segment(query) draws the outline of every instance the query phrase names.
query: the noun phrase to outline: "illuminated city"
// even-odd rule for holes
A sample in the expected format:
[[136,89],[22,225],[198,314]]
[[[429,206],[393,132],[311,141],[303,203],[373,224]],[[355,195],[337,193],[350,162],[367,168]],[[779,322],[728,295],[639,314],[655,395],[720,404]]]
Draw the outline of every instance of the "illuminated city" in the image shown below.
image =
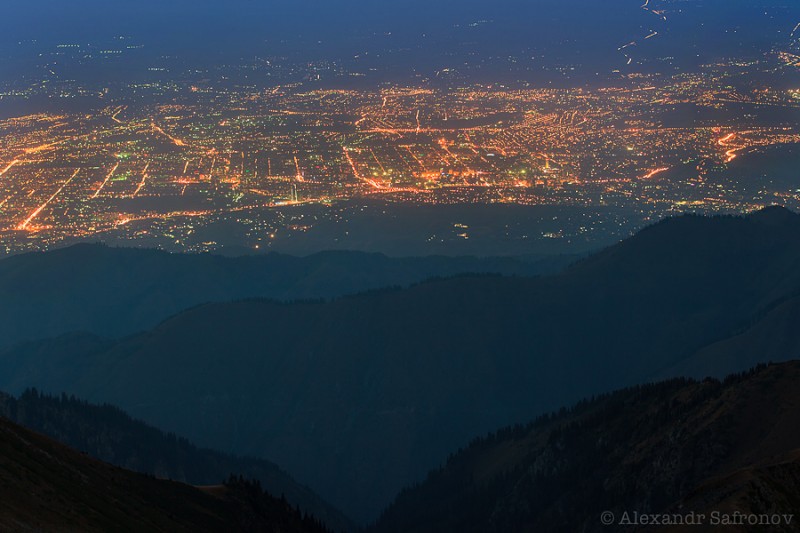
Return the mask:
[[[284,216],[308,205],[333,206],[324,216],[348,218],[347,202],[367,200],[392,204],[504,204],[627,208],[646,221],[681,211],[747,212],[772,203],[800,206],[800,192],[793,185],[744,183],[736,164],[752,154],[779,154],[800,141],[796,118],[800,108],[800,90],[774,88],[760,81],[759,73],[794,75],[800,60],[790,50],[776,50],[757,61],[734,60],[702,66],[698,72],[666,74],[618,71],[597,87],[537,87],[533,84],[383,83],[376,87],[323,88],[311,78],[327,65],[306,65],[303,80],[262,87],[231,82],[222,72],[199,80],[165,75],[161,81],[116,83],[113,89],[50,78],[22,89],[5,88],[0,101],[95,99],[79,110],[37,113],[0,120],[0,237],[7,253],[43,248],[79,239],[140,241],[177,250],[214,250],[218,242],[191,237],[201,228],[231,219],[246,228],[241,246],[267,250],[276,236],[314,226],[300,217]],[[278,67],[267,60],[246,67],[271,72]],[[54,50],[59,57],[76,45],[60,44]],[[123,52],[101,49],[102,59]]]

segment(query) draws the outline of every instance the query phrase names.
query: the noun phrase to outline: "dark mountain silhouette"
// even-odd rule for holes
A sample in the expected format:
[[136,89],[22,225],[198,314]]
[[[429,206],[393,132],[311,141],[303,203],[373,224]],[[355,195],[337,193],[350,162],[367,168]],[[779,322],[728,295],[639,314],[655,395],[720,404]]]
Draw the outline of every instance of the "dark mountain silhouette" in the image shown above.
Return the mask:
[[268,461],[236,457],[209,450],[198,449],[186,440],[160,431],[132,418],[122,411],[110,405],[95,405],[64,395],[58,397],[43,395],[32,389],[17,398],[0,393],[0,415],[20,425],[42,434],[104,462],[129,470],[193,485],[214,485],[234,474],[255,480],[270,493],[285,497],[288,503],[318,518],[334,531],[351,531],[357,529],[352,522],[310,490],[300,485],[281,469]]
[[[375,533],[414,532],[420,533],[573,532],[631,531],[640,529],[619,525],[625,514],[705,513],[709,523],[697,531],[717,531],[729,528],[711,527],[711,512],[757,514],[795,514],[800,500],[800,410],[800,362],[761,367],[725,380],[686,381],[681,379],[623,390],[589,401],[583,401],[571,409],[543,417],[526,426],[509,427],[476,441],[452,456],[442,468],[430,473],[425,481],[403,492],[370,531]],[[790,524],[731,531],[798,531],[797,515]],[[600,521],[604,510],[614,514],[617,524],[609,527]],[[688,531],[696,528],[664,529],[668,531]]]
[[[691,364],[704,349],[749,331],[752,325],[800,290],[800,217],[777,207],[746,217],[683,216],[660,223],[554,276],[537,279],[474,275],[423,283],[404,290],[381,290],[327,302],[278,303],[256,300],[200,306],[177,315],[148,332],[115,342],[82,337],[28,344],[0,354],[0,388],[16,394],[31,386],[118,405],[147,422],[182,435],[205,447],[272,459],[355,519],[372,520],[401,487],[419,479],[463,442],[501,426],[523,421],[588,396],[670,375],[670,370]],[[722,358],[725,364],[716,374],[742,369]],[[793,353],[773,353],[770,358],[787,360]]]
[[482,258],[463,257],[390,258],[382,255],[353,252],[327,252],[305,257],[294,257],[275,253],[231,258],[211,255],[171,254],[154,250],[109,247],[92,244],[80,244],[65,249],[14,256],[0,261],[0,346],[9,346],[19,341],[46,338],[74,331],[84,331],[107,337],[122,336],[153,327],[169,316],[198,304],[256,297],[284,300],[328,298],[393,285],[402,286],[430,278],[467,273],[492,273],[527,276],[557,271],[573,261],[572,257]]
[[218,532],[323,533],[329,530],[313,519],[305,517],[282,500],[264,493],[257,484],[231,478],[226,484],[201,489],[132,472],[100,462],[0,417],[0,528],[4,531],[79,531]]

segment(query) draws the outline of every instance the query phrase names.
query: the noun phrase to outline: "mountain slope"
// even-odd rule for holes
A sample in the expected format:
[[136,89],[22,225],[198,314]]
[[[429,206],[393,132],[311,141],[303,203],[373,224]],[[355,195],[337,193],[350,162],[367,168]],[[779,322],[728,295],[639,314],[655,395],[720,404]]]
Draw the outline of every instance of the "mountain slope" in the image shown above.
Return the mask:
[[199,304],[214,301],[221,302],[250,297],[265,297],[279,300],[327,298],[385,286],[406,285],[436,276],[448,276],[468,272],[532,275],[559,270],[571,260],[566,257],[524,261],[511,258],[390,258],[382,255],[351,252],[327,252],[301,258],[277,254],[260,255],[230,258],[211,255],[170,254],[159,251],[84,244],[58,250],[14,256],[0,261],[0,347],[28,339],[39,339],[76,331],[84,331],[103,336],[121,336],[152,327],[173,314]]
[[[571,410],[544,417],[527,426],[511,427],[479,440],[452,456],[444,467],[429,474],[424,482],[403,492],[372,529],[375,533],[402,532],[562,532],[627,531],[619,523],[625,512],[646,514],[703,512],[780,513],[794,514],[800,494],[800,427],[796,422],[800,413],[800,362],[768,366],[722,382],[677,380],[620,391],[594,400],[582,402]],[[616,528],[603,525],[600,519],[605,510],[617,517]],[[796,525],[773,529],[769,531],[795,531]]]
[[202,491],[197,488],[173,482],[160,480],[114,467],[88,457],[0,417],[0,529],[7,531],[122,531],[201,532],[252,531],[298,533],[327,531],[322,526],[302,517],[285,503],[264,494],[257,487],[236,481],[227,486]]
[[736,334],[702,348],[691,358],[667,370],[665,374],[697,377],[728,372],[754,365],[759,362],[800,358],[800,296],[791,296],[777,302],[754,318],[753,322]]
[[208,450],[200,450],[184,439],[169,435],[133,419],[115,407],[94,405],[66,396],[52,397],[28,390],[18,399],[0,393],[0,415],[20,425],[43,434],[74,449],[79,450],[99,460],[130,470],[193,485],[213,485],[234,474],[258,481],[269,493],[282,495],[293,506],[318,518],[335,531],[351,531],[356,529],[352,522],[306,487],[300,485],[281,469],[268,461],[235,457]]
[[[718,531],[723,520],[726,516],[729,524],[724,526],[726,531],[745,533],[753,531],[766,531],[792,533],[800,528],[798,518],[794,512],[800,504],[800,449],[784,457],[770,461],[765,464],[743,469],[708,481],[702,484],[688,497],[667,512],[704,514],[708,523],[700,527],[692,527],[692,531],[711,533]],[[653,527],[642,529],[648,531],[666,531],[677,533],[687,531],[685,527]],[[756,520],[758,525],[750,525],[742,515],[748,520]]]
[[138,418],[183,435],[200,445],[274,460],[348,514],[363,521],[373,519],[401,487],[418,479],[455,447],[478,434],[552,410],[587,396],[647,381],[693,359],[699,350],[730,337],[800,288],[800,216],[777,208],[740,218],[683,216],[660,223],[556,276],[538,279],[471,276],[425,283],[406,289],[376,291],[329,302],[276,303],[256,300],[200,306],[170,318],[151,331],[109,344],[94,340],[37,343],[0,353],[0,388],[16,394],[30,386],[121,406]]

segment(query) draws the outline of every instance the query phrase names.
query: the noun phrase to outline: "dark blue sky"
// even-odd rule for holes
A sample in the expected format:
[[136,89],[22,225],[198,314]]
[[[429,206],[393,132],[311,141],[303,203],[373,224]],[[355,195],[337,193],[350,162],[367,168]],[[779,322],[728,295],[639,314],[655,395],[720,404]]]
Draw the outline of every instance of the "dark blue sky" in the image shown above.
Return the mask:
[[[265,48],[279,49],[281,45],[315,59],[321,54],[349,56],[359,53],[406,46],[441,51],[451,44],[458,54],[473,48],[487,55],[515,54],[523,50],[538,50],[541,54],[574,55],[579,63],[592,54],[615,54],[618,46],[658,30],[661,36],[646,43],[653,53],[686,56],[736,54],[741,50],[760,50],[786,35],[800,19],[800,1],[791,0],[651,0],[652,8],[666,8],[670,14],[669,24],[641,9],[641,0],[205,0],[2,0],[0,23],[0,44],[8,45],[24,39],[36,39],[43,43],[70,42],[85,44],[125,34],[161,53],[220,53],[247,56],[265,54]],[[486,19],[494,22],[477,28],[469,28],[469,23]]]
[[[481,15],[503,16],[496,4],[480,0],[399,0],[395,1],[365,0],[158,0],[4,0],[2,27],[5,33],[17,36],[39,34],[45,29],[59,35],[72,34],[101,34],[106,32],[154,30],[179,34],[196,30],[264,32],[321,32],[332,34],[356,31],[367,26],[371,28],[432,27],[444,22],[464,20]],[[531,3],[514,0],[501,0],[504,5],[502,11],[517,12]]]
[[167,53],[228,52],[245,56],[261,52],[265,42],[284,43],[298,50],[309,49],[316,55],[322,45],[327,53],[348,55],[358,52],[374,34],[392,32],[395,39],[413,42],[424,33],[433,34],[451,31],[454,25],[490,17],[496,19],[512,14],[518,17],[528,2],[517,0],[501,0],[506,5],[501,9],[483,0],[402,0],[387,2],[375,0],[151,0],[4,0],[0,20],[0,44],[32,39],[47,43],[66,41],[84,44],[122,35],[129,36]]

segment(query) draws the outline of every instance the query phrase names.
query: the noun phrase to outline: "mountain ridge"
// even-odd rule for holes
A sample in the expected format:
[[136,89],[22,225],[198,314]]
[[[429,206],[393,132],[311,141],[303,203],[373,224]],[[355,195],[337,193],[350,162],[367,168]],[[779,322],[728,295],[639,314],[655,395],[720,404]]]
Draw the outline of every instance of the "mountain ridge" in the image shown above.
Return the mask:
[[572,261],[571,256],[530,258],[426,257],[393,258],[377,253],[334,251],[298,257],[274,253],[234,257],[205,254],[175,254],[153,249],[121,248],[86,243],[47,252],[34,252],[0,259],[0,293],[5,294],[0,304],[0,347],[7,347],[23,341],[40,339],[77,331],[108,337],[121,337],[154,327],[165,318],[200,304],[259,297],[277,300],[324,299],[392,285],[404,286],[430,278],[470,272],[483,272],[527,276],[556,271]]
[[[800,216],[787,212],[779,226],[764,223],[760,217],[679,217],[652,226],[634,237],[582,261],[559,274],[540,278],[468,276],[434,281],[399,290],[382,290],[324,302],[279,303],[257,300],[203,305],[176,315],[149,331],[90,351],[46,342],[0,353],[0,388],[16,394],[28,386],[117,405],[155,426],[184,435],[203,446],[241,454],[267,456],[358,520],[369,521],[397,490],[425,474],[459,444],[496,427],[528,419],[591,395],[664,377],[706,347],[732,336],[777,300],[800,290]],[[760,361],[747,359],[745,367],[717,369],[718,375],[745,368]],[[792,354],[769,354],[777,361]]]

